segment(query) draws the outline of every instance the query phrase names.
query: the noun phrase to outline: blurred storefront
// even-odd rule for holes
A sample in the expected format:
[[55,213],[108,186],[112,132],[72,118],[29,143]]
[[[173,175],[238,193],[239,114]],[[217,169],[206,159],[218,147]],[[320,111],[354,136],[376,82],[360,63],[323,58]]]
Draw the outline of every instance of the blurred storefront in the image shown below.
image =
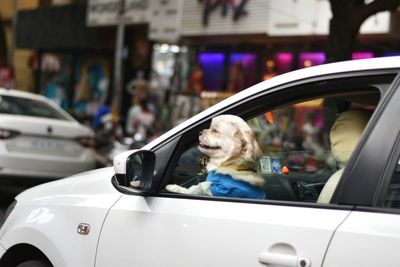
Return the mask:
[[[184,2],[180,43],[188,48],[188,66],[190,66],[186,79],[191,81],[191,73],[202,72],[202,80],[201,109],[206,107],[232,94],[259,82],[289,71],[326,63],[326,44],[329,31],[329,20],[331,14],[329,1],[253,0],[223,1],[200,1],[190,0]],[[400,44],[393,26],[398,13],[381,12],[371,17],[362,25],[352,58],[355,59],[395,55],[400,52]],[[181,95],[188,91],[186,86],[181,86],[179,91]],[[197,107],[190,105],[193,109],[197,111]]]
[[3,68],[0,75],[1,77],[0,86],[10,87],[25,91],[34,91],[35,86],[34,81],[34,77],[31,65],[27,64],[35,51],[30,49],[24,49],[16,47],[14,35],[16,30],[15,27],[18,21],[18,12],[23,11],[30,11],[53,5],[67,5],[72,3],[83,2],[86,0],[6,0],[4,1],[0,1],[0,22],[5,34],[5,40],[2,39],[1,27],[0,30],[0,64]]
[[[330,9],[328,0],[295,1],[289,0],[235,0],[231,1],[197,0],[88,0],[81,4],[73,4],[69,1],[59,0],[64,5],[19,12],[16,44],[18,48],[31,49],[29,58],[25,58],[24,62],[35,74],[35,91],[47,96],[78,117],[91,119],[100,103],[111,105],[113,96],[120,96],[120,122],[125,126],[129,109],[138,103],[137,99],[145,95],[150,98],[157,116],[164,128],[170,127],[233,94],[261,81],[292,70],[326,63],[325,49],[329,27]],[[394,25],[399,18],[398,14],[391,15],[387,12],[381,12],[367,20],[362,26],[353,59],[399,54],[399,43]],[[117,39],[117,26],[122,23],[124,27],[123,43],[121,53],[121,89],[116,88],[115,79]],[[121,10],[121,3],[125,4]]]
[[99,105],[107,102],[109,97],[112,93],[110,85],[112,64],[112,56],[113,44],[108,40],[113,39],[114,29],[95,29],[86,27],[86,4],[69,5],[51,6],[43,8],[18,12],[18,19],[16,41],[16,48],[31,49],[30,57],[24,61],[34,74],[34,91],[48,97],[82,121],[89,124]]
[[112,94],[110,86],[111,75],[110,72],[112,62],[110,57],[103,56],[103,53],[99,54],[94,54],[87,52],[73,53],[65,52],[53,53],[46,51],[40,55],[39,87],[40,89],[39,93],[49,98],[71,113],[79,120],[89,124],[91,119],[96,113],[100,105],[109,102],[108,97]]
[[[161,109],[170,94],[173,74],[179,61],[186,62],[175,57],[184,53],[185,49],[177,45],[179,37],[183,0],[158,1],[140,0],[91,0],[89,1],[50,1],[46,7],[19,11],[16,32],[16,46],[19,50],[26,49],[30,54],[22,61],[33,74],[32,83],[32,91],[42,94],[53,100],[81,120],[89,123],[99,106],[103,104],[112,105],[114,95],[119,94],[121,99],[118,108],[120,122],[124,126],[128,110],[138,102],[139,94],[151,98],[159,118],[169,121],[169,108],[165,107],[168,112]],[[121,92],[115,92],[115,82],[117,26],[120,19],[124,22],[124,35],[120,61],[121,67]],[[120,3],[125,3],[122,15],[120,8]],[[146,85],[140,89],[141,83]]]
[[110,94],[110,85],[111,76],[110,72],[111,66],[111,62],[110,57],[104,56],[108,53],[95,53],[88,51],[75,51],[59,49],[38,50],[32,54],[28,61],[28,65],[36,74],[36,92],[47,97],[72,114],[80,120],[87,123],[94,115],[99,105],[107,102]]
[[[177,45],[180,31],[183,0],[156,0],[152,1],[146,0],[89,0],[88,4],[87,25],[92,28],[113,27],[122,28],[122,37],[123,41],[121,62],[117,62],[119,49],[116,44],[115,62],[122,64],[122,72],[120,94],[120,122],[125,127],[129,123],[128,118],[129,111],[139,105],[140,99],[146,98],[150,103],[153,111],[157,117],[157,121],[164,129],[169,120],[170,110],[166,103],[171,91],[171,80],[179,61],[177,55],[183,53],[181,47]],[[114,100],[119,100],[116,93]],[[113,40],[117,41],[117,35]]]
[[21,90],[31,91],[33,88],[33,77],[29,68],[26,64],[21,64],[22,62],[26,63],[32,51],[28,50],[15,49],[14,44],[14,31],[15,15],[18,10],[27,10],[36,8],[40,6],[40,2],[37,0],[20,0],[18,1],[0,1],[0,21],[1,25],[0,34],[0,67],[3,67],[0,71],[0,86],[4,87],[13,88],[17,87]]

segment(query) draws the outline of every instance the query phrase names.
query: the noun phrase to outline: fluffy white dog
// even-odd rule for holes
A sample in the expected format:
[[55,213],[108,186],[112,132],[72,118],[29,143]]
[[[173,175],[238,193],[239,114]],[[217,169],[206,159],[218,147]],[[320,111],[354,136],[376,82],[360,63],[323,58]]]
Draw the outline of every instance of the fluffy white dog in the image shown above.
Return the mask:
[[253,132],[246,122],[238,116],[230,115],[221,115],[212,119],[210,128],[202,131],[199,137],[199,150],[210,158],[206,166],[208,173],[206,181],[200,183],[189,188],[185,188],[175,184],[167,185],[166,189],[171,192],[187,194],[207,195],[231,197],[264,199],[266,197],[262,188],[264,181],[258,170],[258,160],[262,153],[260,148],[257,143]]

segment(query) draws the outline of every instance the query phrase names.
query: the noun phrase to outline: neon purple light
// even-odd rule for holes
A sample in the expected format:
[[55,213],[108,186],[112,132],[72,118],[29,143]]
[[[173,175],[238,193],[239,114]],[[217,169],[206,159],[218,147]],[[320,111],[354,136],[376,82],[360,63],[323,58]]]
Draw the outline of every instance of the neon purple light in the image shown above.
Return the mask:
[[373,58],[374,56],[375,55],[371,52],[355,52],[353,53],[352,54],[352,59],[354,60],[358,59]]
[[400,56],[400,52],[388,52],[386,54],[385,52],[382,56],[384,57],[393,56]]
[[293,68],[293,55],[292,53],[284,52],[280,52],[282,53],[277,53],[275,57],[276,65],[276,70],[279,74],[291,71]]
[[205,90],[210,91],[218,91],[222,89],[223,73],[224,64],[225,56],[223,53],[201,53],[198,58],[203,71],[203,81],[205,86]]
[[232,53],[230,56],[230,67],[233,63],[238,62],[240,62],[243,68],[243,71],[245,79],[245,87],[251,86],[257,82],[257,58],[255,54],[245,53]]
[[230,62],[231,64],[235,62],[240,61],[244,66],[249,64],[253,64],[253,63],[256,59],[256,55],[247,53],[232,53],[230,57]]
[[199,61],[202,62],[209,63],[218,62],[218,63],[224,60],[224,56],[225,57],[223,53],[201,53],[199,56]]
[[326,62],[326,58],[325,53],[321,52],[306,52],[304,53],[300,53],[299,56],[299,67],[301,68],[306,67],[323,64]]

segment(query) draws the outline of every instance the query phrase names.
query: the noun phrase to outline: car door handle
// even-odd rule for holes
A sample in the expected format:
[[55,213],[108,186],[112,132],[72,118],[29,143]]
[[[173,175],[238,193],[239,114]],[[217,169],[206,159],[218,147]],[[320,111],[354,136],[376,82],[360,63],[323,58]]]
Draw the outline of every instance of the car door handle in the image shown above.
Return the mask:
[[276,253],[264,252],[259,254],[258,259],[260,263],[271,265],[275,265],[291,267],[309,267],[311,266],[311,262],[308,258],[300,257],[293,255],[288,255]]

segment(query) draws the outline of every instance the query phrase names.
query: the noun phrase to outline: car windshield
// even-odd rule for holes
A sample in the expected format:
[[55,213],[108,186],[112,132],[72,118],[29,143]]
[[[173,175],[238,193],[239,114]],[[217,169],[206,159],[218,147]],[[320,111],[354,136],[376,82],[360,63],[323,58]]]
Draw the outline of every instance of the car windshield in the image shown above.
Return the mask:
[[48,118],[63,120],[69,120],[64,115],[46,103],[45,102],[31,99],[0,95],[0,114],[8,114],[28,116]]

